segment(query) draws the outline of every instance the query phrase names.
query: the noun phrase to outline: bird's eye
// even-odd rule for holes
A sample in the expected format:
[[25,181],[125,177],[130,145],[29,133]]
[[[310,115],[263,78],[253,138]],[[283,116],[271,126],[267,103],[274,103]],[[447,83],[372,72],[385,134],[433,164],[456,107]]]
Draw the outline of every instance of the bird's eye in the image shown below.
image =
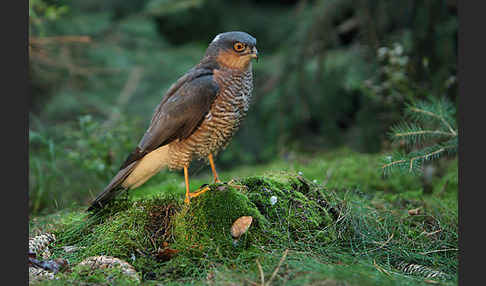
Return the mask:
[[244,50],[245,49],[245,45],[243,43],[239,42],[235,43],[233,47],[235,51],[240,52]]

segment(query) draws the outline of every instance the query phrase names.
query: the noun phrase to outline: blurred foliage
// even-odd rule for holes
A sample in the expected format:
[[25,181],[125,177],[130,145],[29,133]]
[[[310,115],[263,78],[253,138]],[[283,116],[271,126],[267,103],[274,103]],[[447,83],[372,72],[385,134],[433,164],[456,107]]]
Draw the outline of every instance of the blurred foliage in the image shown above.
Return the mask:
[[125,157],[113,155],[127,153],[137,141],[131,135],[135,131],[127,129],[130,125],[120,119],[121,128],[110,129],[108,125],[101,125],[92,119],[89,114],[80,118],[74,126],[67,127],[63,126],[56,128],[57,133],[49,134],[43,131],[39,132],[29,129],[29,207],[33,214],[45,208],[62,207],[77,202],[84,202],[95,195],[119,168]]
[[[397,169],[411,173],[421,173],[424,169],[424,165],[427,161],[437,159],[444,154],[456,155],[458,146],[458,129],[456,119],[456,107],[445,95],[450,87],[456,80],[455,76],[450,76],[442,85],[432,90],[426,88],[409,75],[408,70],[410,66],[409,58],[400,44],[394,43],[393,48],[383,47],[377,50],[377,54],[380,65],[379,71],[373,79],[365,81],[364,86],[370,96],[386,105],[392,110],[396,110],[405,103],[404,114],[400,114],[400,121],[390,127],[389,137],[398,149],[391,155],[385,157],[382,168],[385,174]],[[424,58],[423,65],[427,66],[428,61]]]
[[[247,187],[234,189],[227,185],[211,184],[211,191],[191,200],[190,206],[183,203],[184,189],[173,174],[156,184],[152,181],[136,189],[127,197],[110,202],[110,206],[95,214],[87,214],[83,208],[74,208],[46,216],[35,216],[29,221],[31,235],[48,231],[56,235],[57,240],[51,249],[54,258],[66,258],[74,270],[57,274],[58,280],[52,280],[41,285],[64,285],[86,281],[90,276],[78,277],[75,264],[93,255],[110,255],[127,261],[134,267],[146,285],[166,284],[173,285],[203,284],[226,285],[228,281],[237,285],[247,285],[249,281],[261,281],[255,258],[260,262],[267,277],[273,272],[285,249],[291,249],[274,285],[320,285],[309,281],[298,282],[297,276],[305,275],[321,281],[334,277],[338,282],[329,285],[429,285],[435,281],[441,285],[457,285],[458,218],[457,197],[457,161],[440,161],[447,164],[442,174],[434,176],[435,180],[450,179],[449,185],[435,189],[432,196],[424,196],[418,177],[401,174],[384,179],[377,171],[380,155],[356,153],[346,149],[341,149],[336,152],[297,157],[293,160],[284,160],[263,166],[239,167],[229,173],[222,173],[223,178],[233,177],[238,185]],[[248,231],[235,242],[230,235],[230,226],[241,215],[252,215],[253,221]],[[442,277],[432,277],[426,282],[424,273],[404,272],[401,263],[411,263],[429,267],[443,273]],[[167,249],[178,250],[174,256],[162,256]],[[76,246],[75,251],[65,252],[64,246]],[[104,279],[109,279],[111,273],[107,273]]]
[[[399,120],[406,102],[411,98],[424,99],[426,95],[447,97],[455,104],[457,89],[456,73],[457,5],[455,1],[439,1],[305,0],[295,1],[149,0],[137,1],[115,0],[100,1],[90,0],[36,0],[29,3],[30,27],[30,85],[32,91],[30,109],[30,140],[31,196],[36,196],[58,183],[81,198],[87,187],[80,182],[90,181],[90,188],[101,188],[116,170],[116,166],[137,143],[148,124],[153,111],[170,85],[200,60],[208,44],[218,33],[231,30],[243,30],[256,37],[261,58],[254,66],[254,99],[247,118],[227,149],[217,157],[218,168],[227,169],[237,165],[262,163],[297,152],[328,150],[344,145],[362,152],[378,152],[389,147],[386,136],[390,126]],[[108,124],[112,135],[102,132],[84,134],[78,121],[88,115],[95,129]],[[39,210],[50,205],[54,196],[49,196],[34,209]],[[114,163],[108,164],[102,160],[111,156]],[[68,145],[72,155],[63,155]],[[75,181],[64,185],[58,180]],[[196,162],[194,170],[202,170]]]
[[196,9],[202,6],[205,1],[201,0],[152,0],[147,3],[146,8],[147,12],[153,15],[162,16],[171,14],[175,14],[188,11],[190,9]]
[[58,20],[61,17],[69,12],[69,8],[66,1],[60,0],[56,1],[48,0],[29,0],[29,22],[30,34],[34,33],[42,35],[45,31],[43,29],[46,22]]
[[115,158],[114,154],[119,153],[116,148],[123,150],[131,148],[134,144],[133,139],[130,135],[130,130],[119,128],[113,130],[116,132],[111,131],[105,126],[100,126],[97,122],[93,121],[91,115],[87,115],[80,118],[79,123],[79,128],[66,133],[67,139],[74,144],[67,150],[67,158],[83,169],[96,175],[102,181],[107,181],[111,179],[111,174],[118,171],[121,163],[122,157]]

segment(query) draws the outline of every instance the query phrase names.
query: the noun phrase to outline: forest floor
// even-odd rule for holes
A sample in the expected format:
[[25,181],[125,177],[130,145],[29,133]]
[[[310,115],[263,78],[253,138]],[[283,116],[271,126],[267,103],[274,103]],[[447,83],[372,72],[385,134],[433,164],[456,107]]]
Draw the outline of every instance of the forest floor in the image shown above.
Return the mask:
[[[36,258],[40,260],[66,259],[70,265],[58,271],[53,280],[30,280],[31,284],[48,285],[215,285],[457,285],[458,253],[458,193],[457,160],[441,160],[435,163],[426,177],[397,173],[384,177],[380,169],[382,154],[363,154],[344,149],[314,155],[291,155],[266,165],[238,167],[230,171],[219,170],[223,184],[210,184],[211,190],[192,200],[190,205],[184,205],[184,181],[179,173],[163,172],[130,194],[124,195],[96,215],[85,213],[86,206],[70,207],[51,214],[29,217],[29,237],[33,238],[44,233],[53,233],[57,239],[48,245],[50,255],[42,258],[39,252]],[[102,255],[116,257],[130,264],[127,268],[88,266],[79,263],[89,257]],[[249,216],[253,219],[247,231],[236,239],[231,236],[232,225],[240,216]],[[191,177],[191,189],[212,181],[212,176],[208,173]]]

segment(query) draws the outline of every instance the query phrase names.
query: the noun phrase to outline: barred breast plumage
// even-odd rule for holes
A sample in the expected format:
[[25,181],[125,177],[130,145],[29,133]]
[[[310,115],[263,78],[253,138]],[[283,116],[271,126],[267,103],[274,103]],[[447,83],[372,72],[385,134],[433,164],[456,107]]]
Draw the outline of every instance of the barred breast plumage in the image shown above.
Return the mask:
[[168,167],[171,169],[180,169],[189,164],[193,157],[204,158],[211,154],[216,154],[220,151],[225,148],[234,134],[238,129],[242,120],[246,116],[250,103],[253,86],[251,63],[247,71],[243,72],[222,68],[214,71],[214,78],[218,84],[220,89],[216,98],[209,111],[201,124],[197,129],[189,138],[182,140],[177,140],[169,144],[170,163]]

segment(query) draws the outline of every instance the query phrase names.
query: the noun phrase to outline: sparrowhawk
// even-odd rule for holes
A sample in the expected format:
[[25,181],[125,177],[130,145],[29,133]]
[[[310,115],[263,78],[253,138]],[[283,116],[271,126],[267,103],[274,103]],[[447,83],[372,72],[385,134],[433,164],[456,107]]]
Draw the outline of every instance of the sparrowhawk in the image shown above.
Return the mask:
[[214,164],[213,156],[226,146],[238,128],[242,119],[246,116],[248,110],[253,87],[252,68],[251,60],[258,57],[255,38],[244,32],[235,31],[218,34],[209,45],[204,56],[199,63],[182,76],[170,87],[161,101],[156,108],[148,128],[135,150],[129,155],[111,181],[92,203],[89,210],[102,207],[120,191],[132,189],[141,185],[165,167],[174,170],[184,169],[186,191],[185,202],[189,203],[190,199],[206,191],[207,187],[191,193],[189,189],[188,167],[193,158],[208,158],[211,167],[215,182],[220,182]]

